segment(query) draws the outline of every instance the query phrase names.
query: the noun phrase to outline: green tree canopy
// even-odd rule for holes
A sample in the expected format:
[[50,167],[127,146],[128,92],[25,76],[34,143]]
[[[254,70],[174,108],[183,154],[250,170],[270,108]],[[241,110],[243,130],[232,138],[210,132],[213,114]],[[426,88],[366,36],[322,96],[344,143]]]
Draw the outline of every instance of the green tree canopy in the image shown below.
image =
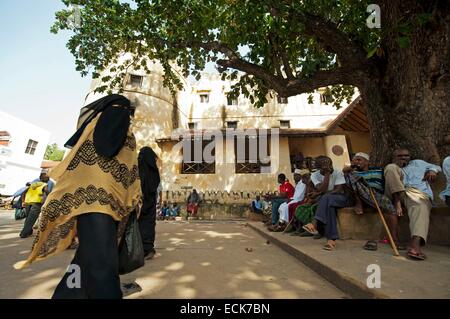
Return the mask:
[[62,161],[63,158],[65,153],[65,150],[63,150],[59,149],[57,144],[55,142],[54,144],[48,145],[45,152],[44,156],[44,160],[61,161]]

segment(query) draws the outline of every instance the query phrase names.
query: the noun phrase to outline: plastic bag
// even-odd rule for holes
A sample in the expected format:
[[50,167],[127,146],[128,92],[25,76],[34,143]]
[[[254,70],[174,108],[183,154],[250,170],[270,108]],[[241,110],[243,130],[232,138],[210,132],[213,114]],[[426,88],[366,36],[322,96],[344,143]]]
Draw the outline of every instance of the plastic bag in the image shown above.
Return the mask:
[[141,267],[145,264],[144,257],[144,252],[143,245],[140,233],[136,212],[132,212],[129,217],[121,242],[119,246],[119,274],[123,275],[131,272]]

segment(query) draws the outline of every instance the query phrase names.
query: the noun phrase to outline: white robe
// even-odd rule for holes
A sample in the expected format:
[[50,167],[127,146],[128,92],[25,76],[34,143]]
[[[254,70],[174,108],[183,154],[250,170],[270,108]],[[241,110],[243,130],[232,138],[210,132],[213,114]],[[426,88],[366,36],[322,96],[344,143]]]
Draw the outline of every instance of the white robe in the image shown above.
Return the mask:
[[294,195],[292,199],[289,203],[282,203],[279,208],[279,221],[282,222],[289,222],[289,205],[302,201],[304,199],[306,191],[306,185],[301,181],[296,184],[295,191]]

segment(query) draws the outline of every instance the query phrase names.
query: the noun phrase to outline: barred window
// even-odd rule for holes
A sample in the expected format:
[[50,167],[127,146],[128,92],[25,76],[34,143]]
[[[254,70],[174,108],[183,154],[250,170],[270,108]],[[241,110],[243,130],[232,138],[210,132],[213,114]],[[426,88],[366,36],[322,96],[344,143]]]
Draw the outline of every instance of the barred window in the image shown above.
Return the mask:
[[[193,139],[188,141],[183,141],[183,160],[181,170],[181,174],[215,174],[215,140],[199,140]],[[210,156],[213,158],[205,158],[205,156]]]
[[271,162],[270,159],[270,138],[261,138],[248,136],[246,137],[235,137],[235,174],[262,173],[270,173]]
[[38,144],[38,142],[33,140],[29,139],[25,152],[27,154],[34,155],[36,148]]

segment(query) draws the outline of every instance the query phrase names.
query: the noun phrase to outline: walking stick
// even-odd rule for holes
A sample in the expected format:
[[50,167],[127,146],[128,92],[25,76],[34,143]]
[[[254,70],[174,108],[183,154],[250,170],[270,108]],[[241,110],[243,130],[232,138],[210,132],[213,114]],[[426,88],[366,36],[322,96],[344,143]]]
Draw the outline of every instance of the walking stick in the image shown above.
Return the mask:
[[282,233],[285,233],[289,226],[290,226],[294,219],[294,216],[285,228]]
[[368,187],[369,190],[372,198],[375,204],[380,217],[386,231],[388,235],[392,249],[393,249],[394,253],[395,256],[399,256],[399,253],[393,239],[390,231],[387,225],[383,215],[380,209],[377,201],[374,195],[372,188]]

